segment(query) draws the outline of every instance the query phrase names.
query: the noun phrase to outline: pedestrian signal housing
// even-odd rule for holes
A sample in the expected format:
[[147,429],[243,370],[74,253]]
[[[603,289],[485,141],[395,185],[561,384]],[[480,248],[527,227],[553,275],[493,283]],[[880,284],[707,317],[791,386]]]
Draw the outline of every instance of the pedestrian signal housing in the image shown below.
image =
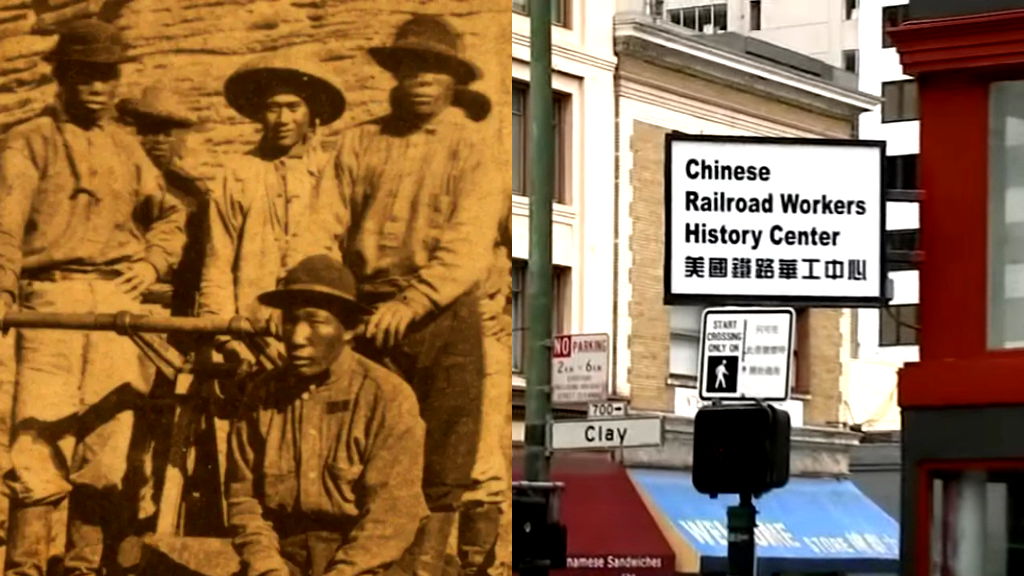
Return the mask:
[[720,494],[750,494],[756,496],[786,485],[789,478],[790,437],[791,425],[788,413],[771,405],[763,404],[728,404],[701,408],[695,416],[692,484],[698,492],[713,496]]

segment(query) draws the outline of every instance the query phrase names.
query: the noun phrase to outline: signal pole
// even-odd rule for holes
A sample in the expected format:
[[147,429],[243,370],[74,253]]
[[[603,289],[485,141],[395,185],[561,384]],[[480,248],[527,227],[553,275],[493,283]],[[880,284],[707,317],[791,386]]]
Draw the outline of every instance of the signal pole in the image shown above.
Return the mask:
[[551,413],[552,290],[552,210],[554,175],[554,150],[553,99],[551,83],[551,13],[550,0],[530,0],[531,40],[530,80],[528,109],[530,117],[529,160],[530,229],[529,256],[527,272],[527,368],[525,434],[525,475],[529,482],[545,482],[549,480],[549,459],[547,449],[547,431]]
[[755,576],[755,546],[756,510],[750,493],[740,494],[740,501],[738,506],[730,506],[727,510],[728,548],[728,576]]

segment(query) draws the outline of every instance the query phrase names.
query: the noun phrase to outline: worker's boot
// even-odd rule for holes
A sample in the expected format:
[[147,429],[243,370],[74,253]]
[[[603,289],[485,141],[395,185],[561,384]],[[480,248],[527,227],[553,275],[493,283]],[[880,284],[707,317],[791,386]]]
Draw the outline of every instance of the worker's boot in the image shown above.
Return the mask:
[[496,563],[496,552],[495,547],[500,528],[501,510],[498,504],[485,504],[485,505],[466,508],[461,511],[459,517],[458,552],[462,576],[487,576]]
[[456,518],[457,512],[433,512],[421,525],[417,537],[409,551],[409,558],[411,562],[411,576],[442,576],[445,566],[445,559],[447,548]]
[[107,500],[99,491],[82,488],[76,488],[72,493],[68,509],[67,552],[66,550],[64,576],[83,576],[101,574],[100,569],[103,558],[104,544],[104,530],[103,523]]
[[45,576],[49,553],[52,517],[54,509],[53,505],[21,505],[12,502],[7,535],[7,548],[4,569],[5,576]]

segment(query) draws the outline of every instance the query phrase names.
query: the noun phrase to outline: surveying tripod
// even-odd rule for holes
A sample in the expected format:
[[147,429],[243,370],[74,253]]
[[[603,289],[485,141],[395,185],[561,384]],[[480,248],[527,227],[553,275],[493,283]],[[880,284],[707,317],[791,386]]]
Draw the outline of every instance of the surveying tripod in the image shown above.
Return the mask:
[[[151,390],[148,402],[158,405],[170,402],[173,407],[173,426],[170,439],[168,457],[157,507],[155,535],[184,536],[184,491],[186,480],[195,465],[197,432],[203,427],[215,428],[215,415],[212,407],[220,395],[217,389],[218,382],[231,384],[256,372],[273,369],[281,364],[272,348],[276,329],[269,323],[259,324],[240,316],[231,318],[207,317],[200,318],[152,316],[124,312],[101,314],[75,314],[17,311],[7,313],[0,321],[0,331],[5,333],[11,329],[51,329],[89,331],[112,331],[131,339],[162,377],[174,384],[169,398],[155,396]],[[160,334],[186,334],[201,338],[226,335],[245,343],[257,359],[257,366],[244,367],[215,362],[201,354],[183,355],[161,338]],[[220,518],[226,518],[221,482],[216,482],[215,494]],[[219,468],[215,476],[223,478]]]

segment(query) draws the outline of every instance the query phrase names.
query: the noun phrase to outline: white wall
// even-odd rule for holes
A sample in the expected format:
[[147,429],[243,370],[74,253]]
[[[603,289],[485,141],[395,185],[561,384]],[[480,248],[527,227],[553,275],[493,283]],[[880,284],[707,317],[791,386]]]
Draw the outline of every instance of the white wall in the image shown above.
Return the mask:
[[[836,67],[842,67],[842,50],[856,49],[858,45],[856,20],[845,20],[845,3],[840,0],[763,0],[761,11],[761,30],[749,32],[752,36],[822,60]],[[730,10],[734,8],[747,14],[750,3],[746,0],[730,0]],[[745,24],[738,32],[746,32],[750,27]]]
[[[614,268],[611,256],[615,251],[613,203],[609,200],[614,197],[614,81],[615,59],[612,34],[614,3],[571,0],[569,28],[553,27],[552,85],[554,90],[568,94],[571,100],[570,133],[570,205],[555,204],[553,219],[553,264],[571,267],[569,331],[575,333],[612,333]],[[512,18],[513,32],[513,78],[529,82],[529,18],[514,14]],[[527,259],[529,252],[529,201],[528,197],[514,196],[513,201],[513,258]],[[524,385],[522,378],[514,377],[513,384]]]

